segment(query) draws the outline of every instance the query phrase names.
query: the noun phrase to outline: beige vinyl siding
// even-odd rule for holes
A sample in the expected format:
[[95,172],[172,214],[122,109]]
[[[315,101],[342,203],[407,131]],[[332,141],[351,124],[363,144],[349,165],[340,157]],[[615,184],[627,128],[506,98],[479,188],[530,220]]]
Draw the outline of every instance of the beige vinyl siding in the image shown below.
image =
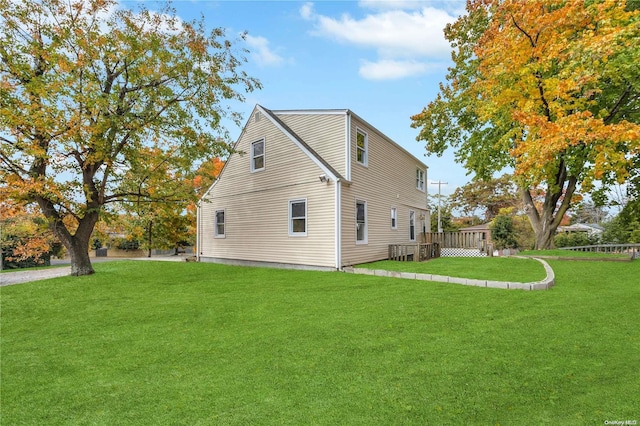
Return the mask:
[[[324,172],[266,117],[262,115],[261,119],[257,122],[250,118],[236,146],[237,151],[245,151],[244,155],[236,153],[230,157],[218,181],[201,204],[200,212],[201,246],[200,257],[335,267],[335,182],[321,183],[318,177]],[[289,236],[289,200],[307,199],[307,236]],[[250,169],[250,145],[263,137],[265,141],[265,169],[252,173]],[[214,238],[214,222],[215,210],[225,209],[225,238]]]
[[337,171],[344,176],[346,175],[345,164],[346,151],[345,147],[346,117],[346,113],[326,114],[301,114],[281,113],[274,112],[276,115]]
[[[422,226],[421,215],[429,224],[429,219],[426,210],[426,193],[416,188],[416,167],[426,171],[426,166],[385,138],[381,133],[353,116],[351,122],[351,185],[343,187],[341,203],[342,227],[342,266],[367,262],[387,258],[389,244],[410,243],[409,222],[409,211],[414,209],[416,216],[416,241],[420,241]],[[368,244],[356,244],[356,234],[355,211],[356,200],[367,201]],[[356,128],[368,134],[368,160],[367,166],[357,163],[355,150]],[[397,229],[392,229],[391,220],[391,210],[394,206],[397,210]]]

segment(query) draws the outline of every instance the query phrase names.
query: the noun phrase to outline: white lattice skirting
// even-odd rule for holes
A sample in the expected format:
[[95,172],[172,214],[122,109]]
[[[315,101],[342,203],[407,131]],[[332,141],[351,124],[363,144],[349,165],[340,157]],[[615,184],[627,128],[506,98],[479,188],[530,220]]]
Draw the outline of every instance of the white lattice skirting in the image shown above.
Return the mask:
[[487,257],[486,253],[482,252],[478,249],[449,248],[441,248],[441,257]]

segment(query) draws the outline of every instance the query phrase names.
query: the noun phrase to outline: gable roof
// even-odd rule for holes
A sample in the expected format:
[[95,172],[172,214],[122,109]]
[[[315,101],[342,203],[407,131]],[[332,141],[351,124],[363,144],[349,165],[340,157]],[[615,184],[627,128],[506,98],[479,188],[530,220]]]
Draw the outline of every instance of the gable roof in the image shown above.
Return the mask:
[[389,137],[370,123],[349,109],[301,109],[299,110],[277,110],[273,111],[274,115],[291,114],[308,114],[313,115],[336,114],[343,114],[356,119],[361,122],[369,128],[372,129],[382,138],[397,149],[403,152],[414,159],[415,161],[426,169],[430,167],[424,163],[424,161],[418,158],[402,146]]
[[256,105],[256,108],[265,114],[271,121],[277,127],[324,171],[324,172],[337,181],[348,181],[314,150],[298,135],[270,110],[260,105]]

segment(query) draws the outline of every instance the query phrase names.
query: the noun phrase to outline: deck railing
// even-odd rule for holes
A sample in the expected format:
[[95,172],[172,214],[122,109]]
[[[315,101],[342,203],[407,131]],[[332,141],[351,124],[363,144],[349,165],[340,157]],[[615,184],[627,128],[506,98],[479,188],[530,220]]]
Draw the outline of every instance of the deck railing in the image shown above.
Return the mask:
[[390,244],[388,250],[389,250],[388,255],[389,260],[406,261],[423,261],[435,258],[440,257],[440,243],[415,243],[413,244]]
[[424,234],[427,243],[439,243],[441,248],[472,249],[477,249],[480,253],[485,253],[490,256],[493,255],[493,245],[486,237],[486,233],[481,231],[457,231],[453,232],[445,232],[437,233],[433,232]]

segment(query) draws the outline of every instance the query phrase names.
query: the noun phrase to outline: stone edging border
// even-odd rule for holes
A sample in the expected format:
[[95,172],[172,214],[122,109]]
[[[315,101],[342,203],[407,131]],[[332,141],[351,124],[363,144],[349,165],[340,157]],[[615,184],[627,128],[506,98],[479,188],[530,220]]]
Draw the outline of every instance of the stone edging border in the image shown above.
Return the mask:
[[438,275],[381,270],[375,270],[363,268],[346,267],[342,270],[348,273],[388,277],[447,283],[483,287],[506,289],[533,290],[547,290],[555,285],[555,275],[551,267],[543,260],[535,257],[513,256],[513,257],[534,259],[540,262],[543,266],[546,272],[546,278],[540,281],[526,283],[486,280],[471,279]]

